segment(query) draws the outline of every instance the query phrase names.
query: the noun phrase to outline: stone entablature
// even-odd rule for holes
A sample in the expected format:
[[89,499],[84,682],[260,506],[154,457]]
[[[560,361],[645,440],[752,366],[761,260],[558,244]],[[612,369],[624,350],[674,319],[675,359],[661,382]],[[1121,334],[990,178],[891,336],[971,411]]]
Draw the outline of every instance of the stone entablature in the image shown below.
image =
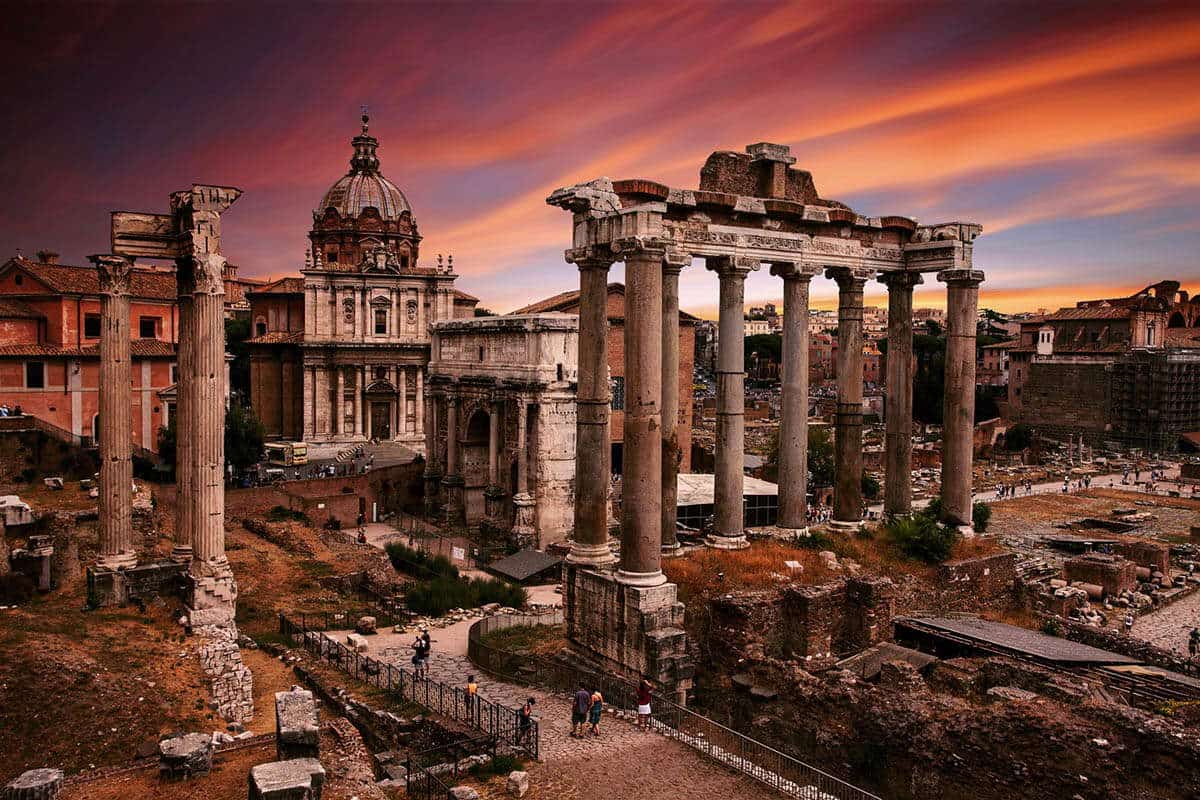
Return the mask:
[[430,506],[443,502],[449,522],[482,525],[510,536],[517,544],[541,547],[565,540],[571,531],[576,442],[577,316],[564,314],[535,314],[448,321],[433,325],[426,431],[427,464],[426,491]]

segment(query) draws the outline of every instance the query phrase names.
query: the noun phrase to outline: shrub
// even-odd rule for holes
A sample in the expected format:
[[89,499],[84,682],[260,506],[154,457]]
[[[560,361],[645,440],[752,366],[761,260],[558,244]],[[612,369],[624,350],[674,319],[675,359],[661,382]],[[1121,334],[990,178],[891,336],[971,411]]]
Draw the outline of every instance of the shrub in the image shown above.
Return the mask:
[[458,570],[447,557],[442,555],[432,556],[427,552],[422,550],[411,548],[399,542],[392,542],[385,545],[385,550],[394,568],[398,571],[421,578],[438,577],[447,577],[457,579],[459,575]]
[[863,497],[872,501],[880,497],[881,490],[881,485],[879,480],[865,471],[861,475],[861,489]]
[[427,615],[436,616],[441,615],[454,608],[470,608],[489,603],[496,603],[509,607],[521,607],[527,600],[527,592],[524,588],[512,585],[497,579],[474,579],[468,580],[447,576],[438,576],[427,582],[409,587],[406,597],[410,610]]
[[834,539],[822,530],[812,530],[806,535],[794,535],[788,544],[804,549],[821,551],[833,549]]
[[985,531],[989,524],[992,512],[990,506],[982,502],[974,502],[972,510],[972,521],[974,530],[981,533]]
[[959,535],[956,530],[940,524],[933,517],[921,514],[893,519],[885,525],[884,529],[890,539],[906,556],[931,564],[941,563],[949,557]]
[[268,520],[273,522],[296,521],[302,522],[308,524],[309,520],[303,512],[290,509],[281,505],[275,505],[266,515]]
[[1056,618],[1048,618],[1043,623],[1041,627],[1041,631],[1046,634],[1052,636],[1060,636],[1062,632],[1061,624]]

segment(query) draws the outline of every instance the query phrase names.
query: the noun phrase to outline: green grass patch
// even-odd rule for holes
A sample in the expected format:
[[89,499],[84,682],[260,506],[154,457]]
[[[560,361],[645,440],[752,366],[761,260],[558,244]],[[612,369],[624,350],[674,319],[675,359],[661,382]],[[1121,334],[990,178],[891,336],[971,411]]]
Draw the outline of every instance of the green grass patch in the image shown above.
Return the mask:
[[434,556],[423,550],[411,548],[397,541],[385,545],[385,550],[394,568],[398,571],[420,578],[436,578],[440,577],[458,579],[459,571],[446,556],[440,555]]
[[438,576],[427,582],[409,587],[406,596],[407,604],[412,611],[426,615],[439,616],[454,608],[471,608],[490,603],[498,603],[503,606],[516,608],[524,605],[528,598],[528,591],[522,587],[512,585],[497,579],[475,579],[467,580],[446,576]]

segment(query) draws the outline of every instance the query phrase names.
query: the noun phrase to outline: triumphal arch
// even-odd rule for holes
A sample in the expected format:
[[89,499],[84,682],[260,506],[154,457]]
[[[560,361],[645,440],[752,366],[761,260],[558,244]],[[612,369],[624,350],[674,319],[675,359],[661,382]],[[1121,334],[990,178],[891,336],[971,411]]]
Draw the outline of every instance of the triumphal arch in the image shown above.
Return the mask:
[[[678,382],[678,284],[680,272],[699,258],[718,278],[720,298],[714,528],[707,541],[714,548],[745,548],[742,502],[744,425],[744,282],[749,272],[766,267],[784,284],[783,401],[779,462],[779,526],[802,531],[806,525],[808,350],[808,302],[811,279],[821,275],[836,281],[839,296],[835,476],[833,530],[854,531],[862,525],[863,288],[876,279],[889,290],[885,513],[893,515],[910,512],[912,292],[928,272],[947,286],[947,341],[941,501],[946,522],[970,532],[977,298],[983,274],[972,265],[972,248],[982,226],[959,221],[924,226],[905,216],[865,217],[840,202],[819,197],[811,173],[797,169],[787,146],[758,142],[741,152],[715,151],[701,167],[699,189],[681,189],[644,179],[597,179],[554,191],[546,201],[572,213],[572,243],[565,255],[580,271],[581,301],[578,372],[575,533],[565,577],[568,637],[590,656],[629,675],[642,674],[682,692],[690,683],[680,604],[660,568],[664,542],[674,543],[674,509],[663,505],[664,487],[674,486],[678,459],[672,425],[661,424],[676,414],[674,393],[661,390]],[[608,270],[618,259],[625,263],[625,450],[619,563],[614,564],[605,511],[610,472],[608,434],[609,397],[604,305]]]

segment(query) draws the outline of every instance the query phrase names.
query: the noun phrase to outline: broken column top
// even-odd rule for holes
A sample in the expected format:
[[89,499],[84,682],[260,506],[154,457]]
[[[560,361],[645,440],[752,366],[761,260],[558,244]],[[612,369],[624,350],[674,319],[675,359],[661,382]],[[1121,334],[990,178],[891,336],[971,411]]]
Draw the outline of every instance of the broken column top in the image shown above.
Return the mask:
[[277,729],[280,736],[300,735],[305,734],[311,735],[317,732],[319,725],[316,705],[312,691],[295,688],[290,691],[275,693]]
[[276,798],[292,798],[296,790],[306,790],[315,791],[317,798],[325,778],[325,771],[318,760],[314,758],[300,758],[284,761],[271,762],[253,767],[249,774],[249,800],[272,800]]
[[51,798],[64,779],[64,773],[61,769],[49,768],[39,768],[26,771],[11,781],[5,786],[6,790],[13,790],[13,796],[20,797],[27,796],[19,793],[37,789],[47,790],[53,793],[44,796]]

